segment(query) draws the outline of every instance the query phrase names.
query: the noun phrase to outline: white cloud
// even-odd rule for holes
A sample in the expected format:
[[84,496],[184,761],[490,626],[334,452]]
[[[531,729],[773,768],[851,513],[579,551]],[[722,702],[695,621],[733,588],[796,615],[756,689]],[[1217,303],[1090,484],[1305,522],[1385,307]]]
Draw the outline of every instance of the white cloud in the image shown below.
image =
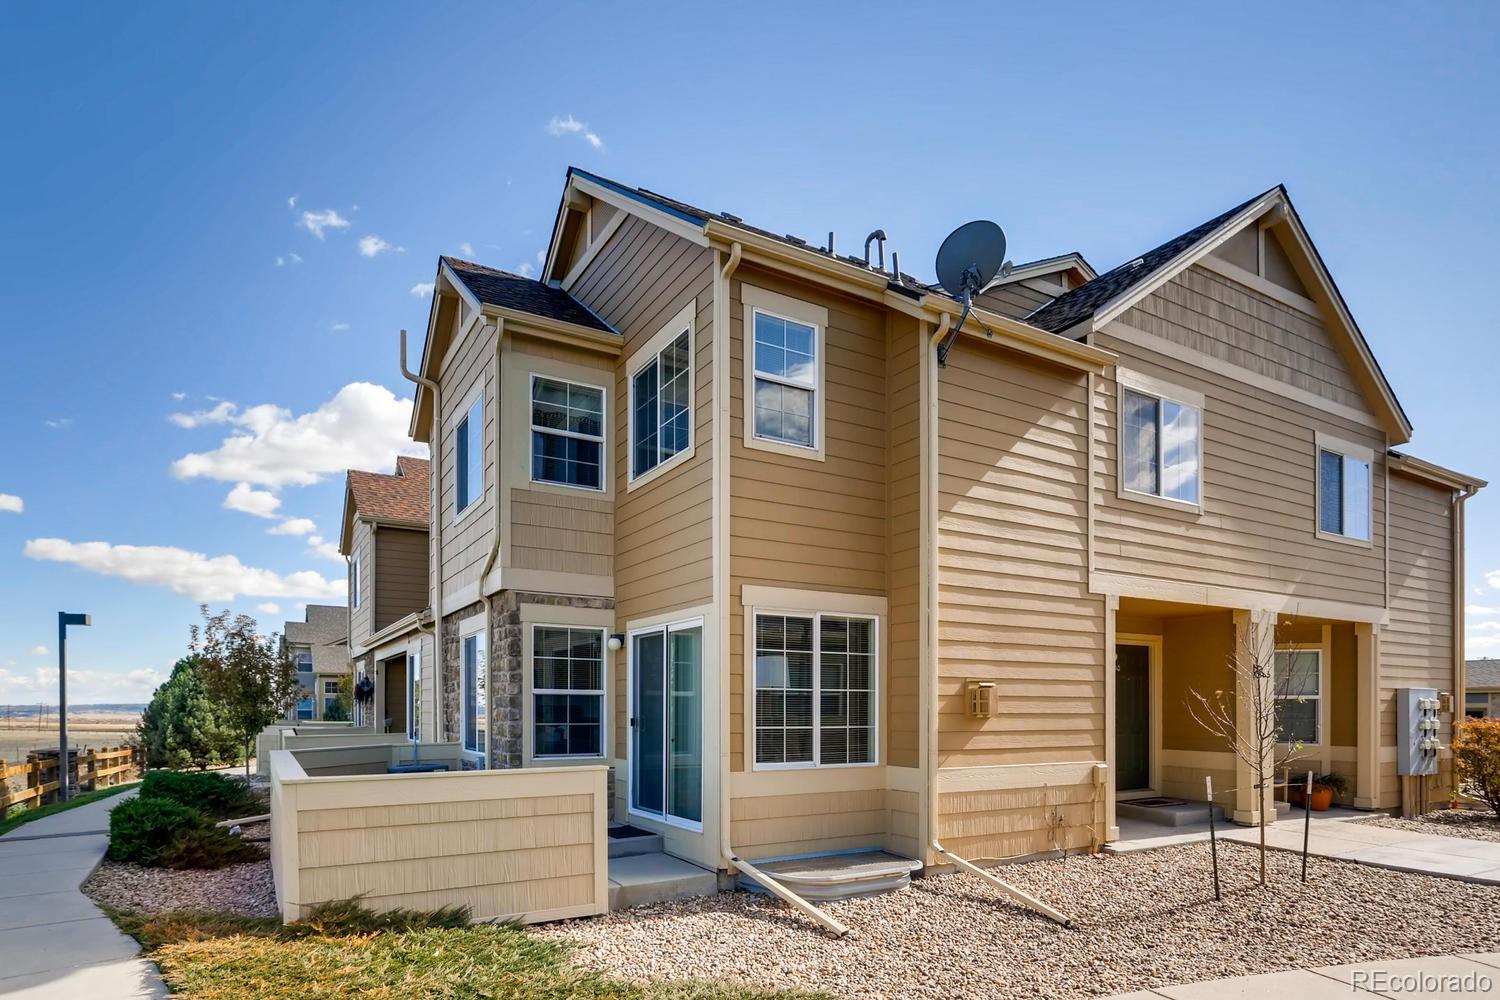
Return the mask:
[[344,557],[336,543],[327,540],[317,535],[311,535],[308,539],[307,553],[338,562],[344,562]]
[[188,393],[184,392],[173,392],[170,397],[175,401],[182,401],[188,399]]
[[350,324],[346,322],[336,322],[330,325],[330,330],[334,332],[342,332],[350,329]]
[[61,417],[43,420],[46,427],[53,429],[66,429],[72,426],[74,422],[72,418],[68,417]]
[[325,476],[351,468],[388,472],[398,454],[426,457],[426,447],[411,441],[407,435],[412,400],[400,399],[384,387],[358,381],[344,386],[333,398],[315,410],[299,415],[271,403],[235,410],[227,422],[238,428],[218,448],[205,452],[187,454],[173,463],[172,471],[181,480],[201,477],[230,482],[244,482],[275,489],[288,485],[312,485]]
[[0,512],[24,513],[24,502],[22,498],[16,495],[0,493]]
[[294,195],[288,197],[287,204],[290,209],[295,209],[299,196],[294,194]]
[[535,256],[536,261],[539,267],[540,266],[545,263],[546,253],[546,248],[541,248],[536,251]]
[[1466,614],[1483,616],[1494,615],[1500,615],[1500,607],[1470,604],[1464,608]]
[[350,227],[350,222],[341,216],[333,209],[326,209],[320,212],[304,211],[301,216],[300,225],[321,240],[325,238],[326,231],[332,229],[344,229]]
[[516,266],[516,272],[523,277],[530,277],[534,272],[534,266],[529,262],[523,262]]
[[74,542],[57,538],[28,539],[23,551],[28,558],[73,565],[93,573],[121,578],[136,584],[164,586],[181,595],[203,602],[230,602],[241,596],[270,597],[338,598],[345,594],[346,580],[328,580],[315,571],[307,570],[283,575],[270,570],[246,566],[234,555],[209,556],[177,547],[118,545],[102,541]]
[[265,614],[279,614],[280,610],[280,606],[273,602],[264,602],[255,605],[255,611]]
[[1500,570],[1494,570],[1486,573],[1485,578],[1490,587],[1496,589],[1500,589]]
[[249,483],[241,482],[234,486],[224,500],[222,505],[225,509],[243,512],[257,517],[268,518],[274,517],[277,509],[281,504],[281,500],[272,492],[254,489]]
[[373,258],[386,251],[401,253],[405,252],[404,246],[393,245],[378,235],[371,234],[360,238],[358,243],[359,253],[363,256]]
[[168,420],[177,426],[186,429],[191,429],[208,424],[220,424],[229,422],[235,416],[236,406],[232,403],[226,401],[218,403],[210,410],[197,411],[192,413],[173,413],[168,416]]
[[410,290],[410,294],[417,297],[425,297],[431,295],[435,289],[435,282],[422,282],[414,285]]
[[[148,701],[154,689],[166,680],[167,674],[152,668],[118,671],[70,666],[68,670],[68,692],[71,705],[108,703],[142,703]],[[9,698],[18,703],[56,703],[58,690],[56,666],[39,667],[28,673],[15,671],[13,663],[7,663],[0,671],[0,690],[4,690]]]
[[467,257],[472,257],[475,251],[473,245],[469,242],[466,241],[460,244],[460,252]]
[[285,535],[298,536],[310,534],[317,530],[315,522],[309,518],[301,517],[293,517],[284,520],[272,528],[268,529],[268,533],[275,535]]
[[601,136],[589,129],[588,125],[578,120],[570,114],[563,118],[554,117],[547,123],[546,130],[552,136],[578,135],[591,145],[595,150],[603,147],[604,143]]
[[1500,634],[1495,635],[1477,636],[1466,636],[1465,644],[1467,654],[1486,653],[1500,650]]
[[37,645],[30,650],[31,654],[34,655],[45,656],[49,654],[49,649],[44,645]]
[[278,255],[275,259],[275,266],[282,267],[289,265],[296,265],[303,262],[303,257],[293,252],[285,255]]

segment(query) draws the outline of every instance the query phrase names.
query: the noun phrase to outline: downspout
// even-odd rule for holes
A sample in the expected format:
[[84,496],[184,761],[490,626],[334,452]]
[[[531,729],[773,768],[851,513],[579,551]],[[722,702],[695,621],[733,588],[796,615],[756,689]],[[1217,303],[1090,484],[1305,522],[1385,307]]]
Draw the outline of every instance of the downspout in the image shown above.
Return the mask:
[[485,684],[486,704],[486,740],[488,744],[483,750],[486,767],[493,767],[493,749],[495,729],[493,678],[493,665],[496,654],[493,638],[493,624],[491,620],[492,599],[486,591],[485,580],[496,562],[500,546],[500,482],[501,458],[499,388],[501,384],[501,348],[503,336],[503,320],[496,318],[494,348],[496,393],[494,423],[497,429],[495,444],[496,489],[492,498],[491,542],[479,575],[478,582],[485,630],[487,655],[485,669],[491,673]]
[[728,258],[716,275],[715,292],[715,345],[724,344],[725,350],[715,352],[714,479],[715,561],[714,592],[719,622],[719,646],[721,662],[726,670],[720,703],[720,813],[721,855],[730,866],[819,924],[837,938],[850,934],[850,928],[792,891],[736,854],[731,844],[730,735],[730,695],[727,681],[728,649],[728,561],[729,439],[728,358],[730,280],[742,261],[742,244],[736,242],[731,245]]
[[[1466,689],[1467,685],[1465,651],[1464,594],[1466,570],[1464,545],[1465,523],[1465,501],[1477,493],[1479,487],[1470,484],[1461,491],[1454,494],[1452,526],[1453,536],[1453,587],[1454,669],[1455,689],[1453,697],[1451,730],[1455,736],[1458,722],[1465,718]],[[1454,788],[1450,794],[1457,794]]]
[[441,449],[441,391],[437,382],[410,371],[407,366],[407,331],[403,328],[400,332],[400,370],[403,377],[428,389],[432,396],[433,421],[435,444],[429,444],[431,456],[430,481],[430,523],[432,527],[432,551],[429,557],[429,570],[431,577],[431,600],[433,613],[434,659],[434,735],[438,743],[444,742],[444,719],[442,708],[443,622],[441,569],[442,547],[442,524],[441,487],[442,480]]
[[939,365],[937,353],[949,331],[951,319],[945,312],[930,338],[923,360],[922,375],[925,381],[927,436],[922,443],[924,496],[922,524],[927,533],[924,556],[927,561],[926,584],[923,598],[926,622],[923,638],[929,666],[923,687],[925,716],[923,734],[926,741],[927,842],[938,856],[951,862],[960,870],[975,876],[1006,893],[1010,898],[1066,927],[1073,926],[1070,918],[1038,899],[947,850],[939,841],[939,832],[938,673],[937,615],[939,603],[938,570],[939,539],[937,530],[938,426],[939,409],[937,371]]

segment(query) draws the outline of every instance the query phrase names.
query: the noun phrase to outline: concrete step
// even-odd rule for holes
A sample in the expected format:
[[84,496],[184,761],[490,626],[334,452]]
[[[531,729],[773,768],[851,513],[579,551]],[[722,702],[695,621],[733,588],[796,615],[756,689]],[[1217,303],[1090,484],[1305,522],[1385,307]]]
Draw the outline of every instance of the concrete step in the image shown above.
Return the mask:
[[[754,863],[756,867],[795,893],[812,902],[839,900],[894,891],[909,886],[911,873],[921,868],[921,862],[879,850],[862,852],[834,854]],[[747,876],[740,875],[739,886],[749,891],[762,892],[767,891]]]
[[[1143,799],[1118,801],[1116,805],[1117,816],[1168,827],[1178,827],[1199,824],[1206,824],[1209,820],[1209,805],[1205,802],[1189,801],[1164,797],[1153,797]],[[1215,821],[1223,821],[1224,810],[1218,806],[1213,806]]]
[[625,825],[612,825],[608,832],[608,857],[613,858],[658,853],[664,850],[664,842],[661,835]]
[[612,911],[683,897],[715,894],[718,890],[718,874],[660,852],[610,858],[609,863],[609,906]]

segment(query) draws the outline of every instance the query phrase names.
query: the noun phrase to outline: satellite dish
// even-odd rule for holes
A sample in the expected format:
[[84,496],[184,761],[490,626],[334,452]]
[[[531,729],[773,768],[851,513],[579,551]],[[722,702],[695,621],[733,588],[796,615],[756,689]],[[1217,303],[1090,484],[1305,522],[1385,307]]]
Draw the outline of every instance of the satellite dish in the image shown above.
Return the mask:
[[965,291],[976,292],[989,283],[1000,271],[1004,264],[1007,245],[1005,234],[998,224],[985,220],[977,220],[959,227],[944,240],[937,254],[936,271],[939,282],[943,288],[956,297],[962,297]]

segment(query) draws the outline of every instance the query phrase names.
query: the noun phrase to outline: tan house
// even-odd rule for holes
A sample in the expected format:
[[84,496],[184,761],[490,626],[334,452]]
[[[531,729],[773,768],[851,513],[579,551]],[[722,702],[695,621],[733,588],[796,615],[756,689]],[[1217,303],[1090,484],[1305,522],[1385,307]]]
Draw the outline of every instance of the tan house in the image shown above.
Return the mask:
[[[1283,728],[1317,766],[1346,776],[1355,808],[1386,809],[1447,786],[1453,709],[1463,698],[1461,614],[1463,501],[1484,483],[1401,452],[1413,429],[1282,187],[1273,188],[1102,275],[1074,253],[1018,266],[986,288],[954,341],[961,305],[943,291],[872,263],[575,169],[569,170],[540,281],[442,257],[419,367],[411,435],[432,448],[429,593],[351,630],[351,653],[389,670],[425,639],[418,605],[432,609],[437,685],[422,692],[423,739],[458,742],[466,769],[609,766],[614,820],[661,834],[668,853],[721,873],[747,862],[876,849],[928,866],[952,857],[998,859],[1097,846],[1118,837],[1117,806],[1132,799],[1201,800],[1208,775],[1233,819],[1253,823],[1262,811],[1245,765],[1187,716],[1190,693],[1234,690],[1230,658],[1258,647],[1298,689],[1283,707]],[[1397,694],[1430,688],[1440,716],[1436,777],[1398,775]],[[419,531],[361,497],[352,473],[343,545],[357,570],[386,566],[381,537]]]
[[348,470],[339,548],[348,561],[348,633],[356,680],[356,723],[377,733],[395,733],[430,742],[435,739],[432,718],[424,718],[423,707],[433,703],[433,678],[422,666],[432,662],[432,636],[428,574],[428,524],[430,505],[429,462],[401,455],[392,474]]
[[349,649],[347,645],[348,623],[345,607],[339,606],[308,604],[302,621],[288,621],[284,623],[280,642],[281,654],[292,661],[297,671],[300,694],[298,701],[288,716],[288,721],[321,721],[328,717],[338,696],[341,681],[350,675]]
[[1464,705],[1466,716],[1472,718],[1500,718],[1500,660],[1488,658],[1467,661],[1466,666],[1465,700]]

